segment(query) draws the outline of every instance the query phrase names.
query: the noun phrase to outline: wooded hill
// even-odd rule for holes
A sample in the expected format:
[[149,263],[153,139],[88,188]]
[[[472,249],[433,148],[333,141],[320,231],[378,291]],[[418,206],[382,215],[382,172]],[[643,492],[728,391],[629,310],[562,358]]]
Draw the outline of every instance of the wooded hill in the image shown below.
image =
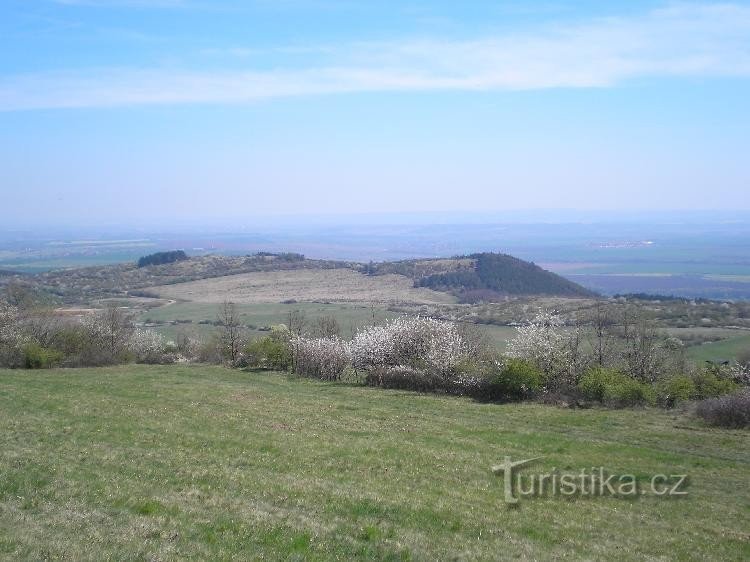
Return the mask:
[[[532,295],[578,297],[589,297],[595,295],[592,291],[534,264],[506,254],[488,253],[478,253],[447,260],[434,260],[437,263],[444,264],[446,270],[419,276],[418,272],[428,270],[425,263],[433,260],[420,260],[401,269],[405,275],[410,271],[415,280],[415,285],[453,293],[467,301],[491,300],[498,297],[513,295]],[[397,267],[393,272],[399,272]]]

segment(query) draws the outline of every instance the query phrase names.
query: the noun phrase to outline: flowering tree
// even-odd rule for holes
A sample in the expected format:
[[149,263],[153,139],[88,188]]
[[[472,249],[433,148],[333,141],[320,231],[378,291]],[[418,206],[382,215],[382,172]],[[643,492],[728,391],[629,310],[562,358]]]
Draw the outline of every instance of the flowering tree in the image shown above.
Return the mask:
[[348,343],[338,337],[316,338],[308,338],[297,336],[291,339],[289,343],[292,354],[293,368],[296,373],[304,376],[328,380],[339,380],[346,367],[350,364],[351,356]]
[[526,360],[535,364],[546,376],[551,383],[574,382],[568,379],[572,378],[571,367],[571,349],[566,335],[563,329],[563,321],[558,314],[541,309],[534,318],[526,324],[517,328],[516,337],[508,343],[508,348],[507,352],[510,357]]
[[447,376],[461,359],[465,356],[466,346],[458,328],[454,323],[422,317],[400,317],[382,326],[368,327],[358,332],[351,343],[352,360],[355,368],[369,370],[407,366]]
[[21,364],[22,358],[22,354],[21,350],[24,344],[27,343],[27,338],[20,328],[19,319],[19,312],[17,308],[0,300],[0,366],[15,367]]
[[135,357],[136,362],[141,363],[158,363],[164,360],[164,351],[167,344],[163,337],[152,330],[137,329],[132,332],[127,343],[127,348]]

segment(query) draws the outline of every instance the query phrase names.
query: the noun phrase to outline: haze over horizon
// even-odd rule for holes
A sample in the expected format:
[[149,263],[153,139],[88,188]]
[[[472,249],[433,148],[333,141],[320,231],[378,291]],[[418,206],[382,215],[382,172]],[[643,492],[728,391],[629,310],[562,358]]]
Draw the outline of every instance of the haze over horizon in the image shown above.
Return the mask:
[[750,4],[746,2],[547,2],[534,5],[518,1],[455,3],[422,1],[363,3],[342,0],[240,1],[156,0],[12,0],[0,6],[0,187],[7,224],[120,224],[128,221],[190,223],[260,217],[304,217],[422,213],[445,216],[541,209],[562,213],[616,209],[629,212],[750,210],[748,151],[750,80]]

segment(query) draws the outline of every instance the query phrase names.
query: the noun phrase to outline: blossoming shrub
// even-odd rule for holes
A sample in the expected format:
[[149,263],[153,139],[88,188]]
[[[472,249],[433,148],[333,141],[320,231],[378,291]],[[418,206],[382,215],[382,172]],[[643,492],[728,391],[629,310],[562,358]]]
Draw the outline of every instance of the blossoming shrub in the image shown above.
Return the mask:
[[568,337],[563,329],[564,325],[562,318],[557,314],[541,309],[534,318],[526,324],[518,327],[516,337],[508,342],[507,355],[513,358],[523,360],[536,366],[544,376],[545,385],[549,391],[568,386],[573,386],[577,383],[578,375],[572,347]]
[[[408,387],[408,381],[413,380],[415,386],[422,390],[426,386],[449,386],[455,372],[455,368],[465,355],[465,343],[456,325],[452,323],[423,317],[401,317],[381,326],[369,327],[359,331],[352,340],[350,348],[354,368],[369,372],[371,384],[385,385],[386,381],[404,381],[396,383],[401,387]],[[390,370],[397,371],[391,376],[387,375]]]
[[326,338],[316,338],[294,337],[290,341],[293,371],[299,375],[326,380],[339,380],[352,359],[348,343],[336,337]]
[[154,364],[167,363],[172,363],[178,358],[176,346],[172,349],[168,349],[166,340],[159,334],[151,330],[136,329],[130,334],[126,344],[128,351],[133,354],[134,360],[138,363]]
[[17,308],[0,301],[0,367],[18,367],[23,365],[24,361],[23,346],[31,342],[20,329],[19,324]]

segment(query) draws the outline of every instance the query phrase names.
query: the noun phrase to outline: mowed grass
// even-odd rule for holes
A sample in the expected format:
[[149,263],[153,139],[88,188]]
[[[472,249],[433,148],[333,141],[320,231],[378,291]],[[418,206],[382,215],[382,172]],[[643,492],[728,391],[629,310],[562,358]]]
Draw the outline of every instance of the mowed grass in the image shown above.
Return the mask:
[[[287,559],[493,560],[511,558],[738,560],[750,558],[750,432],[708,429],[684,414],[654,410],[568,410],[533,404],[479,404],[468,399],[383,390],[296,379],[282,374],[249,373],[205,366],[127,366],[100,370],[0,371],[0,559],[134,560]],[[633,473],[645,482],[654,473],[690,474],[689,496],[680,499],[599,497],[525,499],[517,509],[502,503],[502,483],[489,469],[506,455],[519,459],[544,456],[534,471],[604,466],[613,473]]]

